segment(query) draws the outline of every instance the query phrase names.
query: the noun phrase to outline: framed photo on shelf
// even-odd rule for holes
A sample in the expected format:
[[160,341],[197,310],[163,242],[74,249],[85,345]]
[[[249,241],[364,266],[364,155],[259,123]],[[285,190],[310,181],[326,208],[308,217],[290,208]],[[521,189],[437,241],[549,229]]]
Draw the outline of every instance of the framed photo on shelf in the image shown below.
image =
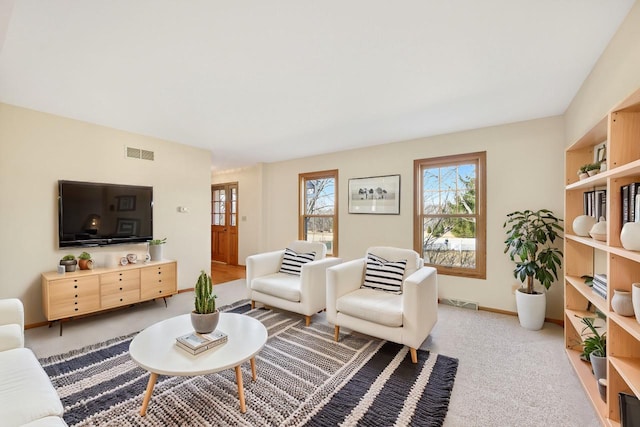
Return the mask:
[[606,147],[607,141],[605,141],[601,143],[594,146],[594,163],[596,163],[606,161]]
[[355,214],[387,214],[396,215],[400,214],[400,175],[388,175],[384,176],[379,176],[349,179],[348,194],[348,212]]

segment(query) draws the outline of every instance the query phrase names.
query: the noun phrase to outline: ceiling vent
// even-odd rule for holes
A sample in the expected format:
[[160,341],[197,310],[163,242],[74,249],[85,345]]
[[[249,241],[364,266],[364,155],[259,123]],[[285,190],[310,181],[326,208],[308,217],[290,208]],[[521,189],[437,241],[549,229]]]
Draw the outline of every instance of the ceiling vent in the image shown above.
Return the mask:
[[145,150],[133,147],[128,147],[128,145],[125,149],[125,156],[128,158],[133,158],[138,159],[149,160],[154,161],[154,151]]

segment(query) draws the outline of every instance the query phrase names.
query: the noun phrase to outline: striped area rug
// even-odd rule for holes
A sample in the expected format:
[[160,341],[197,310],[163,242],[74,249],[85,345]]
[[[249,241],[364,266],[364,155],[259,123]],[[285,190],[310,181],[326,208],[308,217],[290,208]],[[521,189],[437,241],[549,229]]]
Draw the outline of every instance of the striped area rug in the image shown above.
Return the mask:
[[395,425],[440,426],[445,418],[458,364],[457,359],[423,351],[418,351],[419,363],[412,365],[407,347],[355,334],[342,334],[340,343],[333,342],[333,327],[316,323],[306,328],[301,316],[263,309],[251,310],[247,303],[228,310],[258,318],[267,328],[270,339],[256,358],[258,379],[253,383],[249,363],[242,366],[247,412],[240,414],[234,370],[196,377],[159,377],[145,417],[141,417],[139,413],[149,373],[138,367],[128,356],[128,346],[133,336],[123,337],[65,354],[40,360],[57,390],[65,408],[64,420],[71,426],[300,426],[366,425],[387,426]]

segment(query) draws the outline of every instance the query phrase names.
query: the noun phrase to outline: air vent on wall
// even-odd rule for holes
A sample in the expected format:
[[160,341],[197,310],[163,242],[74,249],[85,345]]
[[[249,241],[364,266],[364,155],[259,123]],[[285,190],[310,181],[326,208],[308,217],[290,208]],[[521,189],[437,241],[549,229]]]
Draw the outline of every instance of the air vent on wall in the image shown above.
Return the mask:
[[154,151],[145,150],[137,148],[127,146],[125,149],[125,156],[128,158],[133,158],[138,159],[149,160],[154,161]]

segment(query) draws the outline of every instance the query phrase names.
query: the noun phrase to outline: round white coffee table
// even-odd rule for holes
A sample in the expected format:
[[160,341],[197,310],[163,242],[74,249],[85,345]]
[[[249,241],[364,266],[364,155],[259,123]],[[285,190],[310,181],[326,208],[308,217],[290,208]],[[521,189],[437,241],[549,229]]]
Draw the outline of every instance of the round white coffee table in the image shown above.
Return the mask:
[[228,334],[228,342],[195,356],[176,346],[176,337],[193,332],[189,313],[159,322],[141,331],[130,343],[129,354],[136,364],[150,372],[150,376],[140,414],[145,415],[158,375],[185,376],[193,376],[213,373],[234,367],[235,371],[241,413],[246,412],[242,378],[240,365],[250,359],[253,379],[256,380],[255,356],[263,347],[267,340],[267,330],[261,322],[246,315],[231,313],[221,313],[216,330],[220,330]]

